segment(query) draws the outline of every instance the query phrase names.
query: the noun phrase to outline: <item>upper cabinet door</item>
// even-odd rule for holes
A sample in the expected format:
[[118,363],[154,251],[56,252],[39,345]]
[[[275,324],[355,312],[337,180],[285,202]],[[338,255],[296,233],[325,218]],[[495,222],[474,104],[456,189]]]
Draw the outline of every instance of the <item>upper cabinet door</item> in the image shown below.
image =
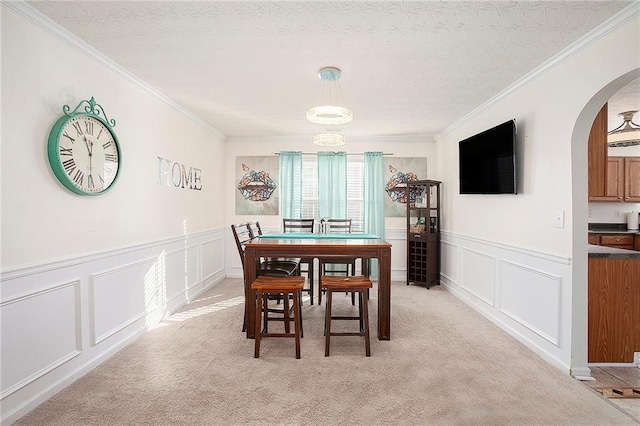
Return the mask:
[[590,133],[588,141],[588,191],[589,201],[602,200],[606,197],[607,181],[607,149],[608,106],[606,103],[595,118]]
[[630,202],[640,202],[640,157],[625,157],[624,164],[624,183],[625,201]]
[[607,175],[606,196],[601,199],[604,201],[624,201],[624,157],[608,157],[607,166]]

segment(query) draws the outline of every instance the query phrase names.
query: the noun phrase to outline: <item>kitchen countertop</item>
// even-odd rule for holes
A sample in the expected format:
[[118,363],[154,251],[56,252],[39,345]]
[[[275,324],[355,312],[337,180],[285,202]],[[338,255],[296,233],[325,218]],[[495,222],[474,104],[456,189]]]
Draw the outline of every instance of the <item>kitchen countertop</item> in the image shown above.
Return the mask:
[[622,230],[614,229],[612,230],[589,230],[588,233],[593,234],[623,234],[640,235],[640,231],[638,230]]
[[625,234],[640,235],[640,230],[628,230],[626,224],[620,223],[590,223],[588,226],[588,233],[607,234]]
[[628,250],[610,247],[588,244],[588,258],[597,257],[620,258],[635,258],[640,259],[640,251]]

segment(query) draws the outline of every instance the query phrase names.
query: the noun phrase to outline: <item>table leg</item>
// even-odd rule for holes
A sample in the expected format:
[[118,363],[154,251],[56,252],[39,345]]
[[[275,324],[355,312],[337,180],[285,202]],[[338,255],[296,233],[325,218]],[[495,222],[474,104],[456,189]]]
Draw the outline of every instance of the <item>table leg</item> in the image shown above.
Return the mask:
[[378,258],[379,269],[378,286],[378,340],[390,340],[390,296],[391,274],[391,248],[380,250]]
[[361,267],[362,275],[365,276],[369,277],[370,275],[371,263],[371,259],[369,258],[361,258]]
[[251,288],[252,283],[256,280],[256,254],[254,248],[246,247],[244,254],[244,288],[246,312],[245,324],[247,324],[246,333],[246,338],[254,338],[255,334],[256,312],[255,293]]

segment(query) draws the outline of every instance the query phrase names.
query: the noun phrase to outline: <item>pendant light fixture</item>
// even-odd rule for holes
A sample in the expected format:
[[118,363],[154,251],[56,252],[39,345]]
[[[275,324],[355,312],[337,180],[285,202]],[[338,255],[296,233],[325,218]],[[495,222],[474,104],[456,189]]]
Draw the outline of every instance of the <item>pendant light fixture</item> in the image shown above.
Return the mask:
[[353,120],[353,112],[344,106],[343,96],[339,84],[339,80],[341,76],[341,70],[335,67],[325,67],[319,70],[318,76],[321,81],[318,88],[320,104],[307,110],[306,115],[307,120],[316,124],[333,126],[347,124]]
[[633,117],[639,111],[628,111],[617,114],[623,119],[623,123],[618,127],[608,133],[608,146],[611,147],[633,146],[640,145],[640,125],[634,122],[633,121]]
[[313,143],[320,146],[325,146],[332,147],[344,145],[346,142],[346,136],[342,134],[340,129],[334,127],[350,123],[353,119],[353,112],[344,106],[344,102],[342,92],[339,84],[339,80],[341,76],[341,70],[335,67],[324,67],[319,70],[318,76],[320,80],[318,88],[318,95],[319,105],[311,108],[307,110],[306,115],[307,120],[313,123],[325,126],[332,126],[334,130],[327,130],[324,132],[313,136]]
[[328,131],[324,133],[313,135],[313,143],[320,146],[328,146],[332,147],[344,145],[346,143],[346,139],[344,135],[338,131],[332,130],[334,131]]

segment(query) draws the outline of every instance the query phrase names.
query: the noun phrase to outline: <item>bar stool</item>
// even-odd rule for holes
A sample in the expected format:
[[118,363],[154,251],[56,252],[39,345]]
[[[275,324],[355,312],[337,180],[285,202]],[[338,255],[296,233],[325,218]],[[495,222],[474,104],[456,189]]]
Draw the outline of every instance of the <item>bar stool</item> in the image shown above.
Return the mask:
[[[366,356],[370,357],[370,344],[367,294],[368,289],[372,288],[372,282],[367,276],[351,276],[347,277],[331,276],[326,275],[322,277],[322,289],[326,290],[325,334],[325,357],[329,356],[330,340],[330,336],[365,336],[365,342]],[[343,292],[357,292],[359,295],[359,314],[357,317],[349,316],[332,316],[332,296],[334,291]],[[360,332],[331,332],[331,320],[358,320],[360,325]]]
[[[265,276],[258,276],[251,286],[252,290],[257,291],[256,304],[255,350],[254,357],[259,359],[260,349],[260,342],[262,337],[290,337],[295,338],[296,359],[300,359],[300,348],[301,326],[302,319],[301,315],[300,304],[305,278],[301,276],[289,276],[285,277]],[[262,307],[263,300],[267,303],[267,298],[271,295],[282,295],[284,302],[284,318],[275,318],[269,319],[269,310]],[[285,329],[285,333],[269,333],[266,329],[262,330],[262,319],[263,315],[265,326],[270,321],[277,320],[284,321]],[[293,320],[289,317],[288,301],[291,294],[293,301]],[[290,324],[291,319],[294,323],[294,333],[290,333]]]

